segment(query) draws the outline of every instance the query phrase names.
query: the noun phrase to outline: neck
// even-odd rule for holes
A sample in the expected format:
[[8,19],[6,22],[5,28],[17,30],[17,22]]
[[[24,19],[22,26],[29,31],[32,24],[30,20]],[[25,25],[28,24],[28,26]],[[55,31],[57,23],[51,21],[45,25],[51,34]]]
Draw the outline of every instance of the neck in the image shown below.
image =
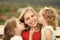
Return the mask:
[[22,31],[18,30],[16,33],[16,35],[21,35]]
[[48,26],[48,23],[44,22],[43,25],[43,27]]
[[39,30],[37,26],[36,27],[32,27],[31,29],[35,29],[35,32],[38,32]]
[[32,26],[31,29],[36,29],[37,26],[33,27],[35,26]]

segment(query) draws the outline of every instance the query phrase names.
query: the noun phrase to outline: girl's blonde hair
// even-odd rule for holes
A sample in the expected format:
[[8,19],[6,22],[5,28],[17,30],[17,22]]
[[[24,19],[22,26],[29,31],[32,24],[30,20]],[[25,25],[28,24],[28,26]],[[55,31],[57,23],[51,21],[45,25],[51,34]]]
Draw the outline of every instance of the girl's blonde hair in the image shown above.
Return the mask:
[[55,29],[56,29],[57,24],[56,23],[56,15],[57,13],[55,9],[51,7],[46,7],[42,9],[41,9],[39,13],[40,14],[41,12],[43,17],[45,17],[43,18],[47,20],[48,25],[52,25],[54,30]]
[[4,36],[3,40],[11,40],[9,39],[15,35],[14,29],[17,25],[16,24],[16,19],[18,18],[12,18],[8,20],[7,20],[5,24],[4,32]]
[[30,29],[30,27],[24,23],[24,15],[29,11],[31,11],[37,15],[37,13],[33,8],[29,6],[30,7],[28,7],[23,10],[22,11],[18,19],[25,24],[26,30],[29,31]]

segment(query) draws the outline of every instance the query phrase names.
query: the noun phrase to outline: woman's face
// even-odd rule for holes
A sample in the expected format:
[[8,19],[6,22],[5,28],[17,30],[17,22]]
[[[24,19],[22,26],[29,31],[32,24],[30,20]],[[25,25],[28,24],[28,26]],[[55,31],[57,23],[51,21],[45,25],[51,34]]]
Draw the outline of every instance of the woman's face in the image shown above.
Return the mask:
[[36,27],[38,22],[38,18],[36,14],[31,11],[28,11],[24,16],[24,20],[25,24],[26,24],[31,27]]

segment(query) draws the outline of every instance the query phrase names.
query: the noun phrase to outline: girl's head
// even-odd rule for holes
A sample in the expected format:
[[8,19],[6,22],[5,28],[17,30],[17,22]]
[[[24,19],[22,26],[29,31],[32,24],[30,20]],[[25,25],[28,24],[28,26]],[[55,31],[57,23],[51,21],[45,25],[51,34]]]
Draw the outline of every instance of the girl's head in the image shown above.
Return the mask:
[[[4,30],[4,33],[5,37],[9,37],[11,38],[13,36],[18,32],[16,31],[21,31],[25,29],[23,24],[21,24],[19,20],[17,18],[13,18],[11,19],[10,19],[6,22]],[[8,38],[8,39],[9,39],[10,38]]]
[[24,9],[21,14],[19,18],[20,21],[24,23],[26,27],[30,26],[28,27],[33,28],[37,26],[38,22],[38,17],[36,12],[32,7],[28,7]]
[[41,9],[39,13],[39,18],[40,24],[41,22],[44,26],[44,23],[47,23],[48,25],[52,25],[55,30],[56,28],[56,13],[57,13],[55,9],[51,7],[46,7],[42,9]]

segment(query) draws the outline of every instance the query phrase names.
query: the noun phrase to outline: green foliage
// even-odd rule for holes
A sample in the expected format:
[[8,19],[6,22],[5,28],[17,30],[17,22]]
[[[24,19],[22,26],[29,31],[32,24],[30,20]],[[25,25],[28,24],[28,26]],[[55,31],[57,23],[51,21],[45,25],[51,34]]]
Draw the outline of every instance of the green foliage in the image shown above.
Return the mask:
[[[18,8],[22,8],[27,7],[27,5],[19,4],[15,5],[12,4],[8,5],[0,5],[0,14],[7,15],[9,18],[14,17],[19,17],[21,15],[16,12],[14,15],[12,12],[15,11],[17,11]],[[38,13],[43,6],[35,6],[31,5]],[[56,9],[58,13],[59,15],[60,13],[60,8],[56,7]],[[4,24],[5,21],[1,19],[0,20],[0,24]],[[60,20],[58,24],[60,25]]]
[[0,25],[3,25],[5,21],[2,19],[0,19]]

